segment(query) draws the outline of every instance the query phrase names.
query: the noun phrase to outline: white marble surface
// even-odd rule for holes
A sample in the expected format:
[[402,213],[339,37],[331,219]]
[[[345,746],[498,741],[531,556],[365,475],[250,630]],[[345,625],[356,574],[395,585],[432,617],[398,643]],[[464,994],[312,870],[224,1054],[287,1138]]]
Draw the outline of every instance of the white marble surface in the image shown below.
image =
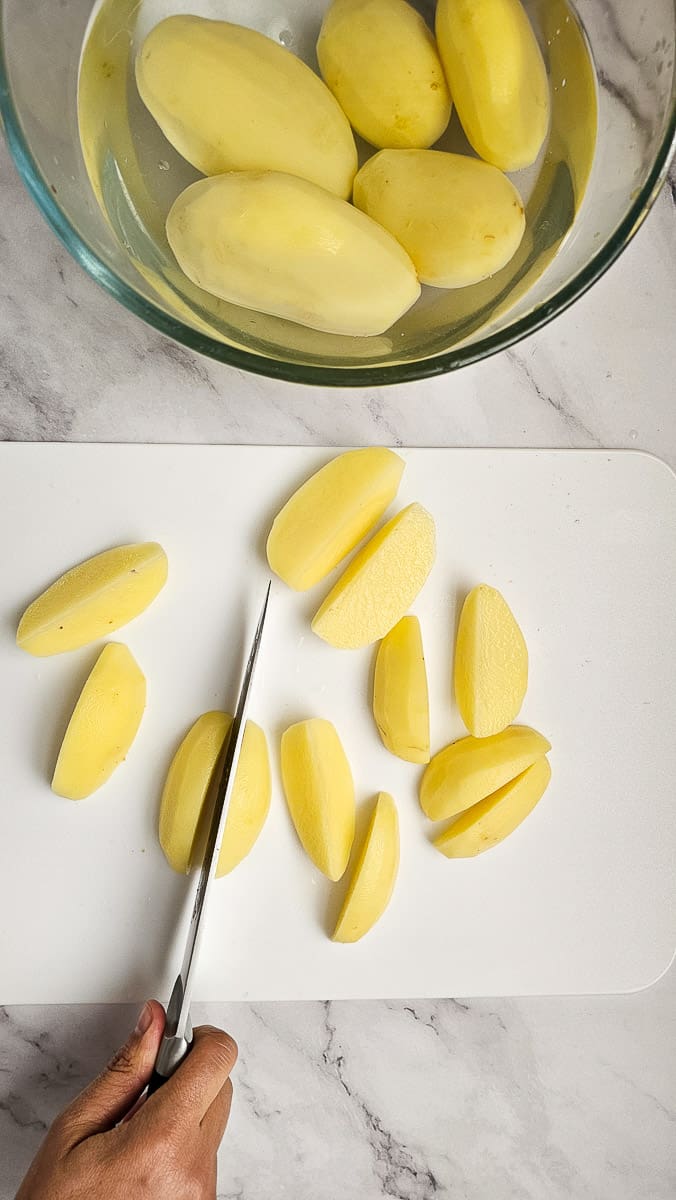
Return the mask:
[[[427,1200],[439,1196],[470,1200],[671,1200],[676,1193],[676,970],[672,970],[653,990],[622,998],[243,1006],[208,1006],[195,1015],[227,1026],[241,1042],[236,1107],[221,1159],[220,1200],[340,1200],[347,1195],[366,1200]],[[452,445],[629,446],[656,452],[676,467],[676,390],[674,382],[676,175],[622,261],[568,313],[514,350],[456,375],[401,388],[360,392],[310,390],[248,377],[191,355],[133,319],[83,275],[41,222],[0,149],[0,438],[20,439]],[[123,1038],[135,1014],[124,1008],[0,1008],[0,1200],[9,1200],[49,1121]]]

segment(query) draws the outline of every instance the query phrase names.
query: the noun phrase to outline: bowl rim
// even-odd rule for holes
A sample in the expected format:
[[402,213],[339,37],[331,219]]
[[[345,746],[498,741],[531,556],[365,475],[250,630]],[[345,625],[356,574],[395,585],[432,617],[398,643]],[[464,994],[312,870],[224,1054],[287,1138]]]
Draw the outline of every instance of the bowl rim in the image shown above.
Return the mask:
[[671,106],[663,137],[646,179],[618,226],[591,259],[551,298],[504,329],[438,355],[413,361],[404,361],[380,367],[355,366],[339,367],[286,361],[250,352],[210,337],[182,323],[136,292],[93,250],[64,213],[43,176],[27,142],[11,94],[2,33],[0,29],[0,126],[4,129],[7,145],[25,187],[49,226],[79,265],[125,308],[162,333],[191,350],[225,364],[253,374],[299,384],[336,387],[365,387],[401,384],[446,374],[485,359],[510,347],[543,327],[585,293],[611,266],[634,237],[652,207],[665,181],[676,146],[676,66],[672,80]]

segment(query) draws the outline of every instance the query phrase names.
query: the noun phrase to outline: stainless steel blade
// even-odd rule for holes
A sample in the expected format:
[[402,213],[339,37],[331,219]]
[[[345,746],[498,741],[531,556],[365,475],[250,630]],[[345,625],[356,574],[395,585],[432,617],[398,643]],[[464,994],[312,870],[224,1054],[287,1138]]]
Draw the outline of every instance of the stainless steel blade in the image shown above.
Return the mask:
[[190,1002],[199,947],[200,934],[210,892],[214,879],[245,729],[254,675],[270,598],[271,582],[269,582],[249,656],[229,736],[212,783],[215,794],[214,808],[192,912],[181,971],[172,996],[174,1012],[168,1012],[166,1040],[184,1046],[191,1040],[191,1032],[189,1020]]

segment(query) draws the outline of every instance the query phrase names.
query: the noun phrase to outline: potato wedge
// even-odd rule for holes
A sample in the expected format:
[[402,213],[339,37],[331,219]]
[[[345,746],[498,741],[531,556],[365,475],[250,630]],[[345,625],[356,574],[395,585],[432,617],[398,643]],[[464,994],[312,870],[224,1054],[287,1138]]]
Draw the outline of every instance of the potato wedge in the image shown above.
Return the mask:
[[[175,871],[186,874],[201,861],[213,809],[209,789],[212,776],[232,724],[232,716],[218,711],[203,714],[189,730],[178,749],[171,764],[164,787],[160,806],[159,839],[166,858]],[[230,872],[249,854],[263,827],[269,811],[271,793],[271,777],[267,742],[263,730],[252,721],[247,721],[216,872],[218,878]]]
[[270,38],[245,26],[180,14],[159,21],[146,38],[136,61],[136,79],[140,96],[174,148],[204,175],[213,176],[235,171],[279,171],[307,179],[345,200],[350,196],[357,165],[357,151],[348,120],[326,85],[300,58]]
[[319,637],[338,648],[358,648],[383,638],[404,615],[422,588],[432,568],[436,554],[436,537],[434,519],[419,503],[413,503],[393,517],[356,555],[321,605],[312,622],[312,629]]
[[510,835],[527,817],[542,797],[551,779],[551,768],[546,757],[537,760],[520,775],[506,784],[494,793],[465,811],[435,839],[433,844],[448,858],[464,858],[476,856],[493,847]]
[[469,142],[480,157],[504,171],[516,171],[533,163],[539,154],[548,131],[550,114],[550,91],[544,61],[532,26],[520,0],[438,0],[436,12],[436,34],[439,51],[458,115]]
[[430,727],[428,686],[419,619],[413,615],[401,619],[380,643],[376,656],[373,691],[373,712],[382,741],[388,750],[406,761],[423,764],[428,763],[430,758]]
[[347,866],[355,835],[355,794],[351,770],[335,727],[328,721],[315,718],[296,723],[284,732],[281,743],[281,768],[283,785],[290,813],[299,838],[307,854],[320,871],[333,881],[340,879]]
[[195,182],[178,197],[167,215],[167,237],[181,269],[193,283],[214,295],[245,308],[271,314],[323,332],[361,337],[382,334],[413,305],[421,290],[412,262],[395,238],[369,217],[341,199],[307,180],[277,172],[239,171]]
[[385,150],[369,159],[357,174],[354,187],[354,204],[391,233],[410,255],[421,282],[440,288],[460,288],[480,282],[502,269],[516,253],[525,232],[525,217],[522,199],[513,183],[495,167],[468,156],[431,150]]
[[433,821],[443,820],[462,812],[488,796],[519,775],[551,749],[549,741],[536,731],[526,726],[512,726],[501,733],[490,737],[479,739],[470,736],[451,744],[434,756],[425,771],[420,786],[420,804],[426,815]]
[[117,547],[86,560],[60,577],[28,607],[20,621],[16,638],[18,646],[36,656],[49,656],[78,648],[106,636],[122,627],[146,609],[165,584],[168,572],[167,556],[159,543],[149,542]]
[[103,649],[80,694],[66,731],[58,757],[51,786],[56,795],[79,801],[89,796],[104,784],[127,755],[137,733],[146,704],[146,680],[130,651],[124,644],[110,643]]
[[389,794],[381,792],[377,798],[363,845],[333,935],[333,941],[341,943],[352,943],[362,938],[378,921],[389,904],[395,885],[399,866],[400,848],[398,814],[394,801]]
[[465,600],[459,622],[454,661],[454,684],[456,700],[463,721],[472,735],[481,738],[500,733],[515,720],[521,709],[528,685],[528,651],[521,631],[509,607],[500,592],[483,583],[472,590]]
[[405,465],[400,456],[385,448],[374,447],[349,451],[333,459],[308,479],[290,498],[275,518],[267,543],[267,556],[270,567],[288,586],[300,591],[310,588],[326,577],[369,531],[380,518],[396,495]]
[[317,56],[322,75],[355,129],[365,140],[377,147],[428,147],[440,138],[448,124],[451,112],[451,99],[434,38],[421,14],[405,0],[333,0],[324,17],[317,45]]

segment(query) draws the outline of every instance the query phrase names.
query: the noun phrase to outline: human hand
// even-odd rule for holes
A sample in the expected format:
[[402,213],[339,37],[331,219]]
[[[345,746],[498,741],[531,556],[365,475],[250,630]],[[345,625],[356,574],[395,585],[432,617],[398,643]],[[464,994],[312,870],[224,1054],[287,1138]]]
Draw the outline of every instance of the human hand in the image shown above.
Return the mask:
[[237,1047],[228,1034],[208,1026],[195,1029],[193,1049],[171,1079],[141,1105],[136,1107],[151,1076],[165,1025],[165,1013],[158,1001],[150,1001],[143,1009],[134,1033],[99,1077],[55,1120],[17,1195],[18,1200],[216,1200],[217,1151],[228,1121],[232,1095],[230,1074],[237,1058]]

